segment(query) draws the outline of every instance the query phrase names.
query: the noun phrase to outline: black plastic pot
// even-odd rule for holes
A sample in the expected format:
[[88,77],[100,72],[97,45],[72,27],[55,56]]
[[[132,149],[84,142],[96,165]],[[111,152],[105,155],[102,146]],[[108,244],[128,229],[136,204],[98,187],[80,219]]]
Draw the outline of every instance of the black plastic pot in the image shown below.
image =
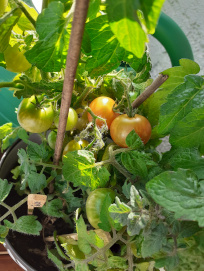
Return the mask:
[[[57,271],[58,269],[47,259],[43,262],[41,259],[40,251],[43,251],[42,243],[42,237],[37,236],[26,235],[11,231],[5,241],[4,245],[12,259],[23,269],[29,271]],[[18,140],[5,152],[1,159],[0,164],[0,179],[8,179],[11,171],[17,164],[18,157],[17,154],[18,150],[22,148],[26,149],[26,145],[23,141]],[[37,143],[40,143],[40,139],[38,135],[33,134],[30,139],[31,140]],[[37,255],[32,254],[32,251],[38,251]],[[27,208],[25,204],[24,208]],[[39,248],[38,246],[39,243]]]

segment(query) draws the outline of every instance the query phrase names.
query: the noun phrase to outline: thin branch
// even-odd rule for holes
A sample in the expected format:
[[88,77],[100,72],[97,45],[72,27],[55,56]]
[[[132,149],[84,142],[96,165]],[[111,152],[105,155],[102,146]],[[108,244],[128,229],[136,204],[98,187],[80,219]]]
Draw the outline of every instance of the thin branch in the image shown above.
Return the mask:
[[132,107],[135,108],[139,107],[144,101],[160,87],[168,78],[168,76],[166,75],[161,74],[156,78],[158,79],[154,80],[152,84],[148,87],[147,88],[144,92],[140,94],[132,104]]
[[69,46],[67,58],[66,63],[65,77],[63,87],[61,106],[59,120],[59,124],[56,143],[54,158],[53,164],[58,165],[61,155],[63,143],[68,114],[71,101],[74,84],[74,81],[79,58],[80,54],[81,45],[85,24],[89,4],[89,0],[77,0],[76,3],[71,33]]
[[35,28],[36,26],[36,22],[30,14],[19,0],[14,0],[15,2],[24,14],[32,24]]

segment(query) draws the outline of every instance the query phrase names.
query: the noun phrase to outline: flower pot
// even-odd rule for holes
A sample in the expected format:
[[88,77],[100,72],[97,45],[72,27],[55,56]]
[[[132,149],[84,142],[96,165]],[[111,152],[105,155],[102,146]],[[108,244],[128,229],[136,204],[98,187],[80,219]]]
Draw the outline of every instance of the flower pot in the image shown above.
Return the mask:
[[[25,270],[30,271],[43,271],[47,270],[52,271],[56,271],[58,270],[51,261],[47,259],[47,255],[45,246],[42,236],[35,236],[22,234],[11,230],[4,244],[7,250],[11,257],[19,266]],[[10,172],[17,164],[17,158],[18,160],[17,151],[21,148],[26,148],[26,144],[20,140],[17,140],[4,154],[0,162],[0,178],[5,179],[9,179],[11,175]],[[11,201],[11,205],[13,205],[17,202],[13,202],[13,198],[14,200],[16,195],[15,191],[12,191],[6,200],[6,202],[8,198],[9,204]],[[37,143],[40,143],[40,139],[38,135],[33,134],[30,139],[31,140]],[[17,217],[19,212],[26,212],[27,207],[25,203],[24,205],[17,210]],[[38,215],[38,213],[42,213],[37,209],[35,215]],[[2,207],[0,210],[2,212],[4,208]]]

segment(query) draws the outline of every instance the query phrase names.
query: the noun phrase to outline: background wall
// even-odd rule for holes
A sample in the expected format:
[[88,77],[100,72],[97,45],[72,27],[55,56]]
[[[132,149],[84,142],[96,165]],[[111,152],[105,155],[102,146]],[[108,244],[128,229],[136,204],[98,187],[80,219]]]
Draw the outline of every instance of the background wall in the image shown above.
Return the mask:
[[[191,45],[194,56],[194,60],[200,65],[201,69],[201,74],[204,75],[204,0],[166,0],[163,7],[162,11],[173,19],[179,26],[183,31],[187,37]],[[152,74],[153,78],[157,77],[158,73],[170,67],[171,67],[171,63],[167,54],[163,47],[154,37],[150,36],[149,48],[152,61],[153,65]]]

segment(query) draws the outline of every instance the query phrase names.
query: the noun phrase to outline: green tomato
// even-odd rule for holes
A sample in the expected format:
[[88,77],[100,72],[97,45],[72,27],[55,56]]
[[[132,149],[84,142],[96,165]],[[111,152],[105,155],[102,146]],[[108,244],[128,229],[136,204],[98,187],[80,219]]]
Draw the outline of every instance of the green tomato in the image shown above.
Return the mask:
[[[36,103],[35,96],[31,96],[30,98],[26,98],[22,100],[18,108],[17,113],[17,117],[18,121],[22,128],[23,128],[27,131],[33,133],[41,133],[47,131],[51,126],[53,122],[54,116],[54,111],[51,103],[47,103],[47,104],[37,108]],[[38,101],[42,98],[38,97]]]
[[4,13],[8,4],[8,0],[0,0],[0,15],[1,17]]
[[[112,190],[108,188],[100,188],[91,192],[88,197],[86,203],[86,214],[89,222],[95,229],[99,228],[98,224],[101,222],[100,219],[100,214],[103,204],[104,201],[107,195],[109,195],[111,199],[112,203],[114,201],[115,197],[115,192]],[[108,213],[108,210],[107,211]]]
[[65,147],[63,151],[63,156],[67,154],[66,153],[70,152],[71,151],[79,150],[83,149],[89,145],[89,142],[83,139],[79,140],[78,142],[75,140],[71,140]]
[[[54,130],[50,132],[47,138],[48,144],[52,149],[55,149],[57,134],[57,130]],[[66,133],[64,139],[63,144],[63,148],[65,147],[69,140],[69,138]]]
[[87,111],[85,109],[79,108],[77,109],[76,110],[76,111],[78,115],[78,120],[75,128],[80,131],[81,131],[86,128],[87,124],[89,123]]
[[[78,116],[76,112],[73,108],[69,108],[68,119],[67,117],[66,131],[69,131],[74,129],[76,125],[78,120]],[[54,123],[57,128],[58,128],[59,122],[59,115],[60,111],[58,112],[57,113],[54,119]]]
[[31,65],[27,60],[23,53],[24,52],[19,51],[18,47],[19,45],[17,44],[12,47],[9,44],[4,52],[4,56],[6,64],[6,68],[7,70],[12,72],[19,73],[27,71],[30,67],[31,69]]

